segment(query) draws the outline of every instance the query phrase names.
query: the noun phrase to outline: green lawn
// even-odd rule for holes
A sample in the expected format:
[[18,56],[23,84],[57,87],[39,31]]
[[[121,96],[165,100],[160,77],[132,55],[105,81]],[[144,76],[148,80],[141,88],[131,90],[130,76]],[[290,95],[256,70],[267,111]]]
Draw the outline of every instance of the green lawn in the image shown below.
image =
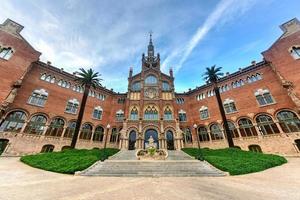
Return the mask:
[[[87,168],[97,161],[104,157],[104,153],[103,149],[94,149],[90,150],[82,149],[74,149],[72,150],[65,150],[60,152],[42,153],[34,155],[29,155],[21,157],[21,161],[33,167],[60,173],[73,174],[77,171],[83,170]],[[106,148],[106,155],[109,156],[113,155],[119,151],[118,149]]]
[[[258,153],[253,152],[249,151],[244,151],[239,149],[233,148],[217,149],[215,150],[206,148],[200,150],[205,160],[220,170],[228,172],[232,175],[238,175],[256,172],[262,171],[272,167],[281,165],[287,162],[285,158],[277,155]],[[195,148],[184,148],[183,151],[190,155],[194,157],[198,157],[199,150]]]

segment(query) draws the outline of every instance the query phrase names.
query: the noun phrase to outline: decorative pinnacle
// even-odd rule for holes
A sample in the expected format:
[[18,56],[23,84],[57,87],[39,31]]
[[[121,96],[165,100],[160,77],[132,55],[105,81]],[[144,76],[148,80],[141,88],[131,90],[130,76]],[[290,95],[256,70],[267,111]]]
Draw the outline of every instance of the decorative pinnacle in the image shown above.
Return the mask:
[[150,41],[149,44],[152,45],[152,35],[153,33],[151,29],[149,32],[150,37]]

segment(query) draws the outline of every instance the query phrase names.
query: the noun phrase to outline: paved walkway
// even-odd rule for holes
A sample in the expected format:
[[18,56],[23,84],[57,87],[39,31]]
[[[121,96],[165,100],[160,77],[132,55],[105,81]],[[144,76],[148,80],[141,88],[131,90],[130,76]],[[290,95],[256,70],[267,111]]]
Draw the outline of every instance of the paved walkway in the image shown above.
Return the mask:
[[242,200],[265,199],[291,200],[300,199],[300,158],[290,158],[288,164],[270,169],[263,172],[243,176],[211,177],[191,177],[179,178],[175,177],[163,178],[123,178],[101,177],[89,177],[65,175],[48,172],[32,168],[22,163],[16,158],[0,158],[0,199],[3,200],[90,200],[111,200],[124,199],[129,200],[133,199],[152,200],[174,200],[178,199],[182,200],[221,199],[244,199]]

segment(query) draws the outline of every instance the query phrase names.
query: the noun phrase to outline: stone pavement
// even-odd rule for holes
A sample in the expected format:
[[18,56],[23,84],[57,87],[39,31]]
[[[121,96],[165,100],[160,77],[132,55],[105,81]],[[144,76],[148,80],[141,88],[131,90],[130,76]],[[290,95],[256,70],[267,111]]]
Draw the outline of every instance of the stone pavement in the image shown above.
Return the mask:
[[119,200],[117,199],[126,200],[177,200],[198,200],[205,199],[209,200],[224,199],[236,200],[234,199],[253,200],[268,199],[277,200],[300,199],[300,192],[299,188],[300,184],[300,158],[289,158],[289,163],[284,165],[263,171],[263,172],[240,176],[210,177],[166,177],[156,178],[124,177],[120,178],[116,177],[90,177],[66,175],[54,173],[32,168],[20,162],[18,158],[12,158],[0,157],[0,199],[3,200],[102,200]]

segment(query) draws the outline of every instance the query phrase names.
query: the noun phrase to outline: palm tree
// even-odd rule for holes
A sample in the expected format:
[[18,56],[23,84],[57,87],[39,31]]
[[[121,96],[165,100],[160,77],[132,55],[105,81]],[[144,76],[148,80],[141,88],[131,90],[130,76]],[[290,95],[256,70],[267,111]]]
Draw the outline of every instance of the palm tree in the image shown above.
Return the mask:
[[75,148],[82,121],[83,116],[88,95],[89,95],[89,91],[91,87],[96,88],[97,86],[101,86],[100,82],[103,79],[99,78],[102,75],[97,72],[96,73],[91,69],[86,70],[82,68],[80,68],[80,72],[78,72],[78,76],[76,77],[75,81],[79,82],[84,88],[84,91],[82,99],[78,116],[76,123],[76,125],[75,130],[73,135],[71,144],[71,148]]
[[225,114],[225,113],[222,101],[220,94],[218,85],[218,81],[221,76],[223,76],[223,74],[221,71],[222,67],[216,67],[215,65],[209,68],[206,68],[206,71],[203,76],[206,81],[212,83],[218,104],[222,119],[224,124],[225,132],[227,139],[229,147],[234,147],[234,145],[232,137]]

